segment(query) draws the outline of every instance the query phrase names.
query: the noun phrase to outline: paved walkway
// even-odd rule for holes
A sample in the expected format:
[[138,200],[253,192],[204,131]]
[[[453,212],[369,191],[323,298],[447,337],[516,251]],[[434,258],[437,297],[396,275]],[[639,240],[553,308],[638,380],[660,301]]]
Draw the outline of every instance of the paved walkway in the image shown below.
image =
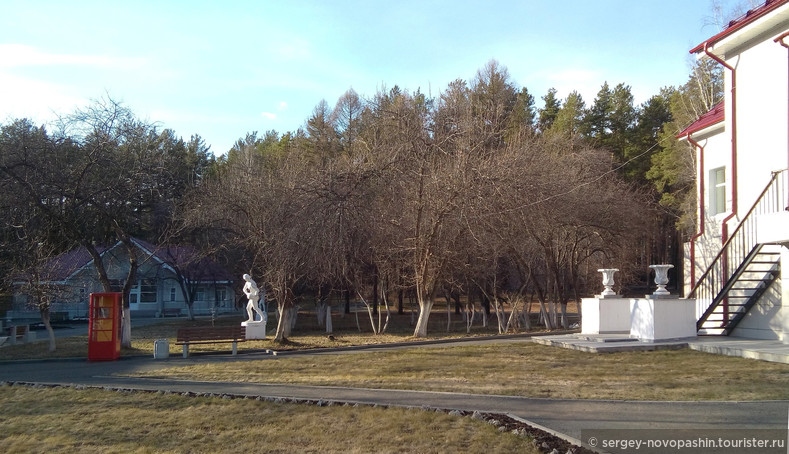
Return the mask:
[[665,341],[645,342],[630,338],[629,334],[562,334],[562,335],[534,337],[534,341],[543,344],[594,353],[655,350],[688,348],[709,353],[740,357],[789,364],[789,344],[774,340],[765,340],[718,336],[700,336],[692,338]]
[[[246,361],[276,361],[276,357],[262,353],[245,353],[234,357],[227,355],[192,356],[186,360],[177,355],[164,360],[142,357],[123,358],[113,362],[89,362],[82,359],[72,360],[22,361],[0,363],[0,381],[7,381],[49,384],[66,384],[157,391],[186,392],[243,395],[414,407],[426,407],[509,414],[543,426],[572,438],[580,439],[582,429],[719,429],[723,428],[752,429],[785,429],[788,425],[789,401],[745,402],[648,402],[544,399],[452,393],[333,387],[300,386],[277,384],[222,382],[180,381],[150,378],[131,378],[122,376],[132,372],[144,372],[150,377],[155,377],[157,370],[168,367],[223,362]],[[506,342],[528,342],[530,339],[510,339]]]

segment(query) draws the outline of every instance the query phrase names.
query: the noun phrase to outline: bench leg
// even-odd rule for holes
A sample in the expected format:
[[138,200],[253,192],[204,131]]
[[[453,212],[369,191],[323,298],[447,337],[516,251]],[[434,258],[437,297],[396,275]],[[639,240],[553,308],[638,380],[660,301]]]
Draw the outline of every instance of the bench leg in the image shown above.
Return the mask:
[[188,344],[186,343],[184,343],[182,347],[183,347],[183,358],[188,358]]
[[233,341],[232,344],[232,355],[235,356],[237,355],[237,341]]

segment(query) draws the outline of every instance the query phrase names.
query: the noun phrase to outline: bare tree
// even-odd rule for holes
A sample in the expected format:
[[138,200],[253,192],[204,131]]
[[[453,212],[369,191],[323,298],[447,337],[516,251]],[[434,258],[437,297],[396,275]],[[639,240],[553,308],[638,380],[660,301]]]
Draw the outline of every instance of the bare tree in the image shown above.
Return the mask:
[[339,137],[342,147],[347,153],[351,153],[360,128],[360,120],[364,107],[362,102],[355,90],[351,88],[344,93],[338,100],[336,105],[332,113],[332,119]]
[[14,274],[18,292],[28,297],[28,305],[36,308],[40,314],[42,322],[48,334],[49,342],[48,351],[53,352],[56,348],[55,334],[51,324],[51,311],[52,303],[65,294],[65,289],[51,278],[53,269],[58,266],[54,259],[58,256],[59,250],[44,242],[31,237],[18,238],[20,242],[26,249],[17,251],[18,269]]

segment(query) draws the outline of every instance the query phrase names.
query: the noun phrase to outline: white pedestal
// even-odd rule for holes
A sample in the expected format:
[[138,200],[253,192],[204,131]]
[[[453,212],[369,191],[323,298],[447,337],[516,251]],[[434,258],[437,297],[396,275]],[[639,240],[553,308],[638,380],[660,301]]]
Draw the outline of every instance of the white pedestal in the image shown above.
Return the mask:
[[245,336],[247,340],[266,340],[266,321],[246,321],[241,323],[241,325],[246,327]]
[[155,359],[165,359],[169,358],[169,343],[168,339],[159,339],[154,342],[154,352],[153,354]]
[[675,298],[653,298],[629,299],[630,311],[630,336],[643,341],[653,341],[697,337],[695,313],[695,303],[691,300]]
[[617,296],[608,296],[604,297],[586,298],[582,299],[582,334],[599,334],[630,333],[630,300]]

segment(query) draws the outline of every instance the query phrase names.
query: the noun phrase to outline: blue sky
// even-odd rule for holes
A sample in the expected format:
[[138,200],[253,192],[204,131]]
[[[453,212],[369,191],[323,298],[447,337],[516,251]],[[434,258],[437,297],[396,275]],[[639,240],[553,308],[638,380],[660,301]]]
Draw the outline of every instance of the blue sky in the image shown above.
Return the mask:
[[[0,125],[24,116],[41,125],[107,94],[133,110],[137,116],[173,130],[186,139],[199,133],[218,155],[226,152],[237,139],[252,131],[292,131],[302,126],[322,98],[331,106],[350,87],[365,98],[396,85],[436,96],[454,79],[472,80],[477,70],[492,58],[508,69],[513,82],[528,89],[538,99],[554,86],[562,97],[577,89],[589,106],[603,82],[629,84],[638,104],[668,85],[683,85],[689,73],[689,49],[716,33],[709,0],[419,1],[128,1],[0,1]],[[725,8],[738,2],[722,0]]]

